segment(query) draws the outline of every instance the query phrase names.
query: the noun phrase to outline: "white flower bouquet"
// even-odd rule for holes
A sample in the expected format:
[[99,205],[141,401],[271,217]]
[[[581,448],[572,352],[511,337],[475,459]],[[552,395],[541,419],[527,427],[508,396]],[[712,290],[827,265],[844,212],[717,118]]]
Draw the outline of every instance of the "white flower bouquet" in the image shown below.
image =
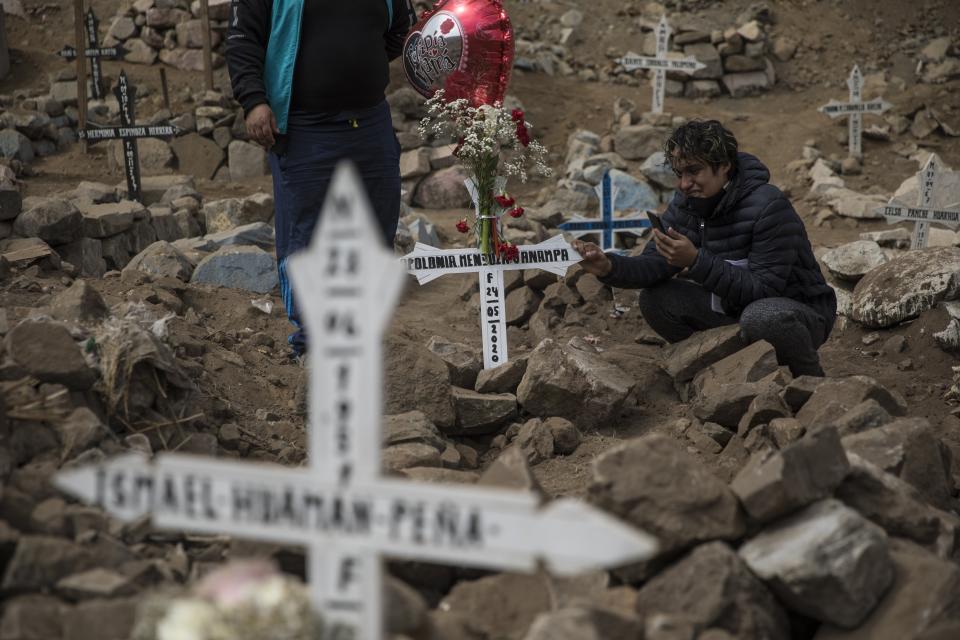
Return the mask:
[[[552,173],[546,162],[546,149],[541,143],[530,139],[523,111],[516,109],[508,112],[500,103],[471,107],[466,99],[446,101],[442,89],[426,102],[427,115],[420,123],[419,132],[424,139],[431,136],[452,138],[458,141],[455,154],[470,172],[473,183],[477,214],[473,227],[478,240],[478,247],[482,252],[497,254],[509,259],[519,252],[515,246],[501,242],[500,219],[505,214],[519,218],[525,211],[501,188],[505,181],[497,178],[501,167],[507,175],[519,178],[521,182],[526,182],[531,171],[547,177]],[[458,230],[465,233],[471,230],[465,219],[458,222]]]

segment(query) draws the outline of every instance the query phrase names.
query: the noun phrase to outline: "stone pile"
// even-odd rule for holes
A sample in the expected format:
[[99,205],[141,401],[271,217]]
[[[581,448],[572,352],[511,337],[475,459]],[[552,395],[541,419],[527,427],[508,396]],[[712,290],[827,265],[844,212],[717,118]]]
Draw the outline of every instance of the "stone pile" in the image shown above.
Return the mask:
[[[147,124],[170,123],[178,127],[181,134],[170,140],[147,138],[138,140],[141,173],[145,175],[169,174],[173,170],[203,179],[240,181],[268,174],[266,149],[248,141],[242,109],[235,101],[217,92],[206,92],[187,98],[195,105],[186,112],[175,114],[163,108],[149,116],[138,117],[138,122]],[[36,158],[48,156],[64,150],[77,140],[78,113],[75,71],[71,68],[51,74],[49,89],[28,97],[1,97],[0,104],[5,109],[0,116],[0,157],[19,173]],[[119,105],[114,95],[110,93],[102,100],[88,100],[88,122],[101,125],[118,124]],[[112,166],[123,167],[122,142],[104,143]],[[137,100],[151,97],[150,87],[138,87]]]
[[[793,58],[798,42],[786,37],[772,39],[768,34],[771,17],[766,10],[753,13],[747,12],[736,19],[743,21],[724,28],[681,14],[668,17],[674,30],[668,55],[672,57],[695,57],[707,66],[693,74],[669,73],[666,88],[667,97],[710,98],[726,94],[737,97],[760,93],[773,87],[776,82],[776,72],[773,60],[785,62]],[[576,43],[591,38],[584,23],[584,11],[571,9],[561,15],[546,12],[530,27],[523,26],[518,29],[516,68],[550,75],[575,76],[582,81],[615,83],[636,86],[645,81],[635,72],[629,72],[616,62],[628,51],[611,48],[606,52],[607,62],[600,65],[579,60],[574,52]],[[629,49],[638,54],[652,56],[656,54],[656,30],[659,16],[667,12],[661,6],[658,11],[645,10],[644,14],[633,18],[639,34],[635,36],[637,44]]]
[[[108,47],[122,44],[128,52],[123,59],[128,62],[150,65],[158,60],[165,64],[188,71],[203,71],[203,30],[199,0],[137,0],[131,4],[122,5],[119,12],[111,20],[103,45]],[[222,44],[225,38],[230,11],[230,2],[226,0],[209,0],[209,10],[213,67],[223,66]]]
[[85,181],[72,191],[48,197],[29,197],[20,202],[10,199],[0,226],[0,259],[6,269],[26,270],[35,265],[47,271],[60,269],[72,276],[102,277],[110,270],[156,278],[168,277],[201,284],[212,284],[267,293],[277,284],[273,229],[273,197],[262,193],[239,199],[233,198],[203,203],[191,176],[172,175],[143,178],[142,191],[146,206],[127,198],[125,182],[115,186]]
[[918,76],[922,82],[933,84],[940,84],[956,78],[960,77],[960,47],[948,36],[943,36],[931,40],[923,47],[919,54]]

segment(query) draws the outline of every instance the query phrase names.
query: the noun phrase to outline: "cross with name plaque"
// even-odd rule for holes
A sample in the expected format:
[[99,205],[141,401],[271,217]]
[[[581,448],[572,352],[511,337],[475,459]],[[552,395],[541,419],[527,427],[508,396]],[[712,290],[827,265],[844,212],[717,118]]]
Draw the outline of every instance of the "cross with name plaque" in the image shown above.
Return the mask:
[[652,80],[652,103],[651,112],[656,114],[663,113],[667,71],[676,71],[688,74],[692,74],[707,66],[689,55],[683,58],[668,58],[669,40],[671,33],[671,29],[665,16],[662,16],[656,30],[656,53],[655,57],[643,56],[630,52],[616,61],[628,71],[637,69],[653,69]]
[[140,170],[137,139],[153,137],[164,138],[176,136],[180,131],[178,127],[169,124],[135,125],[135,102],[136,88],[129,84],[126,74],[122,71],[114,91],[118,101],[121,126],[107,126],[88,123],[89,128],[78,131],[78,137],[91,143],[107,140],[120,139],[123,143],[124,165],[129,197],[142,202]]
[[618,190],[612,183],[609,171],[607,171],[595,189],[600,200],[601,219],[590,219],[575,214],[571,220],[560,224],[558,228],[578,238],[593,233],[600,233],[600,245],[603,252],[615,249],[614,238],[614,233],[629,233],[640,237],[646,228],[651,228],[651,222],[647,216],[637,217],[613,218]]
[[889,223],[913,221],[915,225],[911,243],[911,249],[922,249],[927,247],[930,223],[933,222],[956,228],[960,225],[960,202],[941,208],[934,208],[933,203],[938,167],[938,160],[932,153],[918,175],[918,203],[916,207],[906,207],[893,200],[883,207],[878,207],[875,212],[885,217]]
[[325,621],[325,638],[332,640],[379,640],[382,636],[382,556],[500,570],[533,571],[542,565],[555,574],[566,575],[648,559],[656,552],[657,542],[651,536],[575,499],[562,498],[543,505],[534,493],[486,487],[424,483],[380,476],[382,384],[381,341],[405,276],[382,241],[356,169],[343,165],[335,172],[312,245],[289,260],[289,271],[313,341],[310,369],[309,459],[306,468],[291,468],[263,463],[221,461],[196,455],[161,453],[151,463],[138,454],[128,454],[98,464],[61,471],[54,480],[61,490],[101,506],[115,517],[129,521],[148,514],[157,528],[236,536],[307,547],[308,578],[312,599]]
[[[100,62],[101,58],[118,59],[127,53],[122,44],[111,47],[100,47],[98,33],[99,21],[91,8],[85,15],[84,25],[87,39],[87,47],[84,51],[84,56],[91,60],[91,74],[92,98],[99,100],[103,99],[105,92]],[[57,54],[66,60],[74,60],[77,55],[77,49],[67,44]]]
[[[493,368],[508,362],[508,352],[504,278],[504,271],[513,270],[539,269],[563,276],[569,267],[581,260],[581,256],[559,235],[537,244],[518,246],[518,253],[515,259],[510,260],[501,255],[484,253],[475,248],[453,249],[441,249],[422,243],[415,243],[414,250],[401,258],[408,272],[416,277],[421,286],[441,276],[454,273],[478,273],[481,299],[480,312],[484,369]],[[467,179],[465,183],[479,215],[478,195],[472,180]],[[498,192],[504,186],[505,182],[501,177],[497,184]]]
[[863,114],[881,114],[888,110],[892,105],[880,97],[866,102],[862,102],[863,77],[858,65],[854,65],[847,81],[849,92],[849,102],[843,103],[832,99],[828,104],[822,106],[817,110],[833,118],[848,116],[848,127],[849,131],[848,152],[850,156],[858,158],[862,157],[862,120]]

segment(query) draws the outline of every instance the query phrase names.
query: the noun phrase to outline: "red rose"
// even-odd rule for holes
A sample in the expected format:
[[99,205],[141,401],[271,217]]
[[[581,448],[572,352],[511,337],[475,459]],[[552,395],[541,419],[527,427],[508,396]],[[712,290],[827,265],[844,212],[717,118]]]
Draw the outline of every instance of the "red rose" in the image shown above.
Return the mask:
[[516,136],[523,146],[526,147],[530,144],[530,139],[526,127],[522,122],[518,122],[517,125]]
[[504,243],[500,245],[500,253],[504,260],[511,261],[517,260],[519,257],[519,251],[518,247],[514,244],[508,243]]
[[504,208],[508,208],[512,206],[515,202],[515,200],[506,194],[503,194],[495,196],[495,200],[500,207]]
[[467,219],[462,219],[457,222],[456,227],[459,232],[464,233],[469,232],[470,228],[466,220]]
[[511,118],[512,116],[513,121],[520,123],[524,123],[524,112],[519,109],[513,109],[511,113]]
[[514,218],[520,218],[524,213],[524,208],[519,206],[514,208],[509,211],[509,215]]

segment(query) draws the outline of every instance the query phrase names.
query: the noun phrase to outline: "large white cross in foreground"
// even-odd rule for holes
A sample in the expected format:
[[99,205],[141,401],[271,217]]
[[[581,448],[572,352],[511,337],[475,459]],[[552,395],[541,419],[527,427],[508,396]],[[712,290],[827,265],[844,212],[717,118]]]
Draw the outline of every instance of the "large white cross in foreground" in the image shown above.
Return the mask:
[[859,158],[862,156],[862,118],[864,113],[881,114],[888,110],[892,105],[881,98],[876,98],[867,102],[862,102],[862,95],[863,77],[858,65],[854,65],[847,82],[849,90],[849,102],[843,103],[832,99],[828,104],[822,106],[817,110],[833,118],[848,116],[849,139],[848,144],[848,155]]
[[630,51],[623,57],[616,61],[628,71],[639,69],[653,69],[652,82],[652,113],[663,113],[664,98],[666,82],[666,74],[668,70],[691,74],[707,66],[692,57],[676,59],[668,58],[669,40],[672,31],[664,15],[662,16],[656,31],[656,57],[641,56]]
[[936,183],[937,165],[936,156],[932,153],[918,175],[918,203],[916,208],[904,207],[892,199],[886,206],[873,210],[885,217],[889,223],[896,223],[906,221],[915,221],[915,226],[910,249],[922,249],[927,247],[929,228],[931,221],[953,227],[960,226],[960,203],[953,203],[947,207],[940,209],[933,207],[933,196]]
[[379,640],[382,636],[382,556],[501,570],[534,571],[542,562],[552,573],[569,574],[647,559],[657,551],[655,539],[576,499],[559,499],[542,506],[534,493],[462,485],[448,486],[380,477],[382,383],[381,340],[404,278],[391,252],[384,248],[357,172],[349,165],[337,168],[312,245],[289,260],[289,270],[311,338],[309,465],[304,468],[220,460],[181,454],[159,454],[152,464],[140,454],[127,454],[103,463],[61,472],[54,481],[60,489],[102,507],[115,517],[129,521],[148,514],[157,528],[231,535],[284,544],[306,545],[311,595],[326,624],[326,639]]

